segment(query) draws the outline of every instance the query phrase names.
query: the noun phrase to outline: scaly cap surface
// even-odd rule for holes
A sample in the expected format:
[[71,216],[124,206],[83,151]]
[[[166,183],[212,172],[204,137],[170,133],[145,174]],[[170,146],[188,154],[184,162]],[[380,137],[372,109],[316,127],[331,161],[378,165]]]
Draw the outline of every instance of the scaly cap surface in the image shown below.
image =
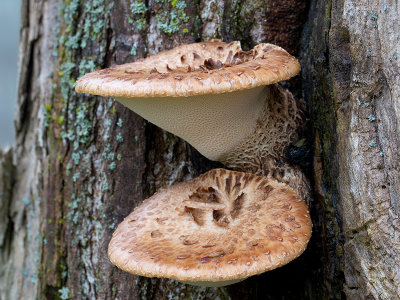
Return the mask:
[[243,51],[239,42],[224,43],[218,40],[213,41],[183,45],[136,62],[119,65],[86,74],[78,81],[75,88],[77,92],[104,96],[123,97],[129,98],[134,97],[176,97],[220,93],[231,92],[263,85],[269,85],[289,78],[296,75],[300,71],[300,66],[297,60],[283,49],[275,45],[263,43],[256,46],[251,51]]
[[286,264],[300,255],[305,249],[310,238],[312,225],[306,204],[300,200],[296,193],[286,185],[273,180],[251,174],[220,169],[214,169],[192,180],[174,185],[158,192],[141,204],[118,226],[109,245],[108,255],[111,261],[121,269],[134,274],[151,277],[165,277],[185,281],[215,282],[241,279],[270,270]]

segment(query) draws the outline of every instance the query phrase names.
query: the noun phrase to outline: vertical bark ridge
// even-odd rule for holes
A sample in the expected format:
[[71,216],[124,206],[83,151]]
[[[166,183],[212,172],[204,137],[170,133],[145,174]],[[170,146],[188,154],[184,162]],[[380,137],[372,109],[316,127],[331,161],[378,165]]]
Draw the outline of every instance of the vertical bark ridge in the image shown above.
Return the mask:
[[[399,152],[393,150],[399,148],[399,104],[396,100],[400,94],[398,69],[399,71],[399,31],[392,28],[398,28],[399,7],[397,3],[386,3],[362,1],[356,6],[349,1],[334,1],[332,8],[332,24],[330,32],[331,64],[334,98],[337,114],[338,149],[344,149],[338,153],[340,168],[338,184],[341,197],[340,214],[343,221],[344,243],[344,272],[346,280],[345,291],[348,298],[361,298],[366,297],[387,299],[400,297],[399,285],[400,281],[399,269],[387,266],[399,266],[398,219],[399,212],[398,201],[400,188],[398,172],[392,172],[399,169]],[[345,39],[338,39],[343,43],[337,43],[337,38],[345,33]],[[339,59],[345,52],[347,60]]]
[[337,181],[339,174],[339,163],[337,157],[337,117],[336,110],[332,97],[332,80],[329,68],[330,55],[329,38],[329,32],[331,24],[331,1],[318,2],[312,0],[307,23],[304,30],[301,52],[303,94],[311,115],[311,124],[314,134],[314,177],[315,203],[311,209],[314,226],[313,240],[318,255],[316,259],[320,261],[323,276],[322,280],[316,281],[321,298],[330,298],[341,299],[344,280],[342,265],[343,261],[343,236],[339,205],[340,199]]

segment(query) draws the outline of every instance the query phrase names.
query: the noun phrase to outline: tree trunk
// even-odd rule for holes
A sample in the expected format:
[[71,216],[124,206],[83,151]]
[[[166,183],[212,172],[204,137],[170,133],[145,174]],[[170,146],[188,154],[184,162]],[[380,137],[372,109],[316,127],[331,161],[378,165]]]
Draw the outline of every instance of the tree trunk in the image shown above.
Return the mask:
[[315,161],[314,170],[317,192],[323,207],[328,208],[327,237],[336,244],[335,257],[340,260],[345,282],[343,291],[350,299],[395,299],[400,297],[399,204],[400,183],[399,170],[400,83],[399,70],[399,3],[384,4],[377,1],[360,1],[356,4],[349,1],[326,1],[324,6],[320,3],[312,4],[305,38],[307,42],[303,55],[304,95],[312,104],[312,118],[315,130]]
[[[161,0],[137,1],[23,0],[19,65],[19,86],[15,121],[16,146],[0,156],[0,299],[278,299],[306,299],[349,298],[392,299],[400,297],[398,197],[400,189],[399,168],[400,85],[399,76],[399,6],[359,1],[356,6],[352,1],[305,0],[253,1],[217,0],[179,1]],[[186,143],[146,122],[111,99],[74,94],[73,88],[76,78],[91,70],[131,61],[182,44],[219,37],[225,41],[240,40],[245,50],[260,42],[276,43],[301,59],[302,75],[284,84],[298,97],[306,101],[309,113],[309,129],[304,133],[305,141],[289,148],[287,152],[292,162],[300,165],[314,184],[314,200],[310,205],[314,224],[313,235],[307,250],[300,258],[286,266],[225,288],[200,288],[165,279],[152,279],[134,276],[119,270],[107,260],[107,245],[117,224],[146,198],[162,187],[191,178],[220,165],[205,159]]]

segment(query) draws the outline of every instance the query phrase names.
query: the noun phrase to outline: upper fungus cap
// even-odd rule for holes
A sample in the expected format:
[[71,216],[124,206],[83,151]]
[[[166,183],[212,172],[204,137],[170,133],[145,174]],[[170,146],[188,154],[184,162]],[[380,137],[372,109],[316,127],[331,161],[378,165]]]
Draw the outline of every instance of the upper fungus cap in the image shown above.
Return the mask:
[[236,146],[252,134],[265,103],[268,92],[265,86],[291,77],[297,74],[300,69],[298,61],[281,48],[270,44],[260,44],[250,51],[242,51],[239,42],[224,43],[218,40],[214,41],[183,45],[139,61],[92,72],[83,76],[76,84],[76,91],[104,96],[114,96],[116,100],[154,124],[184,139],[210,160],[223,161]]
[[273,180],[251,174],[220,169],[214,169],[192,180],[174,185],[155,194],[140,205],[118,226],[109,244],[108,255],[113,264],[126,271],[134,274],[151,277],[164,277],[193,282],[225,282],[231,280],[244,279],[250,276],[274,269],[287,263],[299,256],[305,249],[311,235],[312,225],[307,206],[288,185]]
[[249,51],[243,51],[238,41],[227,44],[218,40],[213,41],[183,45],[136,62],[119,65],[86,74],[78,81],[75,88],[77,92],[104,96],[123,97],[175,97],[199,95],[231,92],[275,83],[289,78],[296,75],[300,70],[300,66],[297,60],[283,49],[275,45],[264,43],[258,45]]

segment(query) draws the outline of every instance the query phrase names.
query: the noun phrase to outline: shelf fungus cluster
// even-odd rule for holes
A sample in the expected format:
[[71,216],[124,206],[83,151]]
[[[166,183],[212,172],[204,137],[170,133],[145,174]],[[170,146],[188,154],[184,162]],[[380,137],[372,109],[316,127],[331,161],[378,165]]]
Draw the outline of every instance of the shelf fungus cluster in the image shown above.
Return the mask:
[[207,158],[221,162],[235,171],[219,169],[210,171],[193,180],[177,184],[158,192],[138,207],[117,227],[109,246],[109,258],[118,267],[134,274],[152,277],[167,277],[194,284],[213,286],[230,284],[283,265],[297,257],[304,251],[311,235],[312,226],[306,204],[309,199],[309,185],[303,173],[285,160],[285,148],[296,141],[298,129],[303,125],[302,114],[292,94],[275,84],[296,75],[300,69],[298,61],[283,49],[271,44],[260,44],[249,51],[242,51],[239,42],[226,43],[216,40],[211,41],[180,46],[139,61],[92,72],[82,77],[76,84],[76,91],[80,92],[112,97],[149,121],[187,141]]

